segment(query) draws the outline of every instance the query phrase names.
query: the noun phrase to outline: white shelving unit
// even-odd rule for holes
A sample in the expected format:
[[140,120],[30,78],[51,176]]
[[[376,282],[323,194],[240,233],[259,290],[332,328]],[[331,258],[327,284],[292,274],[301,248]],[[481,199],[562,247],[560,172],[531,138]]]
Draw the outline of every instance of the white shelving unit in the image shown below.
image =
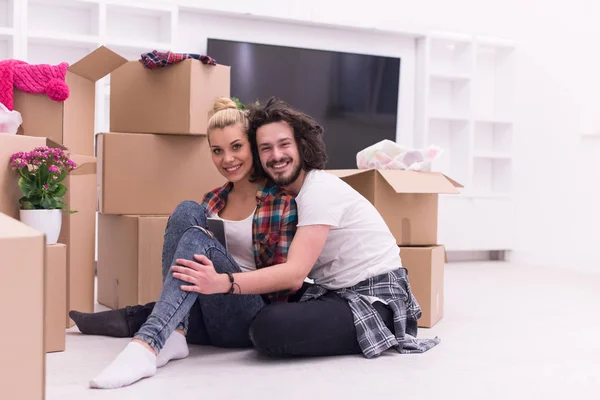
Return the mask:
[[[138,60],[141,54],[155,49],[164,50],[172,48],[177,35],[178,6],[166,4],[162,5],[149,2],[123,2],[115,0],[0,0],[0,59],[17,58],[33,63],[47,63],[54,64],[65,61],[69,63],[74,63],[101,45],[106,45],[126,58],[132,60]],[[97,89],[96,131],[107,131],[109,127],[109,119],[107,103],[109,94],[109,77],[98,82]]]
[[[414,146],[439,145],[445,149],[444,155],[434,163],[434,168],[448,174],[466,187],[460,196],[440,196],[439,239],[450,250],[508,250],[512,248],[510,240],[512,236],[513,140],[516,133],[513,118],[515,51],[513,44],[500,40],[463,35],[434,33],[425,35],[414,34],[406,36],[416,40],[415,131]],[[177,1],[161,0],[0,0],[0,59],[17,58],[33,63],[75,62],[103,43],[130,60],[137,60],[142,53],[155,49],[185,51],[199,46],[198,41],[190,40],[192,16],[211,12],[202,6],[179,6]],[[97,83],[95,132],[107,131],[109,127],[110,76]],[[236,18],[261,18],[237,13]],[[204,32],[215,29],[215,19]],[[188,29],[181,30],[180,17]],[[312,25],[324,27],[313,20]]]
[[423,95],[417,96],[415,144],[422,146],[434,144],[445,148],[445,154],[434,163],[433,169],[446,173],[466,187],[460,196],[442,196],[440,200],[439,241],[447,245],[448,250],[476,251],[481,250],[509,250],[513,247],[510,241],[512,225],[512,168],[514,124],[512,120],[513,88],[515,78],[514,47],[511,43],[499,40],[452,34],[433,33],[417,41],[418,68],[422,68],[417,89]]

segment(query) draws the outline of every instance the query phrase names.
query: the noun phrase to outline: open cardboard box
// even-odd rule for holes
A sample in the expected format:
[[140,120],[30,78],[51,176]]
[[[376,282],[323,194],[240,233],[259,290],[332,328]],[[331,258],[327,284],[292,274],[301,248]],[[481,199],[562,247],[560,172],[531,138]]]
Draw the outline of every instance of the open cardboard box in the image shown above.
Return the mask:
[[173,134],[206,134],[209,119],[212,114],[213,103],[218,97],[230,97],[230,67],[221,65],[205,65],[194,59],[187,59],[177,64],[152,70],[147,69],[139,61],[129,61],[111,73],[110,130],[114,132]]
[[2,279],[0,279],[0,311],[3,321],[2,329],[0,329],[0,341],[3,345],[0,367],[0,398],[5,399],[43,399],[45,395],[45,357],[44,346],[45,328],[44,324],[45,262],[45,235],[4,214],[0,213],[0,265],[2,269]]
[[130,215],[126,216],[99,214],[98,219],[98,302],[110,308],[116,309],[131,305],[144,304],[158,299],[162,289],[162,267],[161,263],[165,231],[169,216],[140,216]]
[[141,62],[128,60],[103,45],[68,67],[66,81],[70,90],[69,98],[64,102],[54,102],[44,94],[30,94],[15,90],[14,97],[14,107],[23,116],[22,133],[28,136],[42,136],[64,145],[74,153],[93,156],[94,149],[95,82],[111,73],[110,120],[111,130],[124,132],[151,133],[205,134],[208,120],[214,99],[230,95],[230,67],[220,65],[205,65],[194,59],[186,60],[178,64],[154,70],[146,69]]
[[95,82],[102,78],[126,62],[126,59],[104,47],[100,47],[69,67],[66,76],[66,82],[69,87],[70,94],[67,100],[63,102],[56,102],[51,100],[44,94],[33,94],[25,93],[15,89],[14,96],[14,108],[21,113],[23,119],[22,134],[29,136],[46,137],[69,148],[72,153],[93,156],[94,150]]
[[438,194],[457,194],[462,186],[450,178],[440,173],[434,172],[419,172],[403,170],[356,170],[330,170],[326,171],[339,177],[351,186],[373,204],[382,216],[396,239],[398,245],[406,246],[427,245],[437,244],[438,220]]

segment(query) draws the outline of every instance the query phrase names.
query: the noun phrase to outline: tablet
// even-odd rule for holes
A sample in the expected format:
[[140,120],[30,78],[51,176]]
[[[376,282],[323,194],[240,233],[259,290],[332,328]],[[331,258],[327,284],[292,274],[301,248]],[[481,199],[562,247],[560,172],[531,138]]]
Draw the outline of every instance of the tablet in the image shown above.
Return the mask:
[[221,219],[210,217],[207,220],[207,226],[208,230],[212,232],[217,240],[222,244],[225,249],[227,249],[227,245],[226,240],[224,223]]

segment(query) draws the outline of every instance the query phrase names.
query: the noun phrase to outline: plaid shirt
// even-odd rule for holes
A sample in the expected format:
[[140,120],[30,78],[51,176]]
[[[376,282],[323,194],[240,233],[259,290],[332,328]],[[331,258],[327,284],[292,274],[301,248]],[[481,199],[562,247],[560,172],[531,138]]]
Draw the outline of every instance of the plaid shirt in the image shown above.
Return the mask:
[[[257,206],[253,220],[253,236],[255,264],[258,269],[287,262],[287,255],[294,235],[296,231],[297,217],[296,203],[291,196],[287,195],[277,186],[269,181],[264,187],[258,190],[256,196]],[[228,183],[207,193],[202,203],[206,208],[208,216],[213,216],[222,210],[225,206],[227,197],[233,186],[232,182]],[[268,298],[273,299],[273,294]]]
[[[393,346],[400,353],[422,353],[437,345],[440,341],[437,337],[433,339],[416,339],[417,331],[417,321],[421,315],[421,309],[411,291],[406,269],[400,268],[388,273],[369,278],[352,287],[334,290],[335,293],[347,300],[352,311],[357,334],[357,340],[366,359],[375,357]],[[395,334],[388,329],[378,312],[364,296],[373,296],[381,299],[392,309]],[[318,285],[310,285],[299,300],[306,301],[317,298],[327,293],[328,289]]]
[[164,67],[178,63],[186,59],[193,58],[201,61],[203,64],[216,65],[216,60],[209,56],[189,53],[174,53],[169,51],[165,52],[161,52],[154,50],[151,52],[141,54],[140,62],[142,62],[147,69],[155,69]]

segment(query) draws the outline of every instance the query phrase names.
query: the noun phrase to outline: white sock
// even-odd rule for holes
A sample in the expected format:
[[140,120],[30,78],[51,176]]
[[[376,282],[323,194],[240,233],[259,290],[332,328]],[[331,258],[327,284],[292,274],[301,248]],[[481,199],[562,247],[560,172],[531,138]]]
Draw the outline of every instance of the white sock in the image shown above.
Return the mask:
[[157,356],[157,367],[159,368],[167,364],[170,360],[174,360],[186,358],[189,354],[189,350],[185,336],[181,332],[174,331],[169,337],[166,342],[164,346]]
[[156,373],[156,356],[149,350],[139,343],[134,342],[130,342],[111,364],[107,367],[95,378],[90,383],[90,388],[107,389],[111,389],[118,388],[130,385],[141,379],[152,376]]

